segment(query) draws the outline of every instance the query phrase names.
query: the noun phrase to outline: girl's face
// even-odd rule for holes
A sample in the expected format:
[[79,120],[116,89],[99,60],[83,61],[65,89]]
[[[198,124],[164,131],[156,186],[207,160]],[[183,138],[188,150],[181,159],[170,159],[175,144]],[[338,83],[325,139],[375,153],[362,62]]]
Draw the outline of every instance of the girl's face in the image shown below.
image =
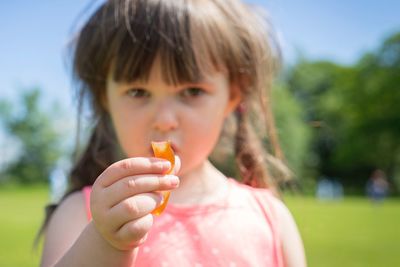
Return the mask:
[[182,164],[181,171],[182,175],[203,163],[212,151],[220,135],[224,120],[235,107],[240,100],[239,93],[232,94],[229,82],[226,75],[220,71],[207,76],[201,82],[193,84],[169,85],[163,80],[161,66],[157,58],[151,70],[148,82],[137,81],[130,83],[117,83],[110,77],[107,82],[106,106],[111,116],[118,140],[127,157],[152,156],[151,141],[157,141],[170,140],[176,154],[180,157]]

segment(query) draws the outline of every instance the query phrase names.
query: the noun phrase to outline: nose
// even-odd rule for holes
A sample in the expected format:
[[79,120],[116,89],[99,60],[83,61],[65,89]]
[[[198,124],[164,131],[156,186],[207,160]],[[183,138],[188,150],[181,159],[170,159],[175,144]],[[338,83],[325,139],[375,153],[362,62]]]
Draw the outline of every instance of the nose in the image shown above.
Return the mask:
[[177,115],[177,111],[176,108],[172,102],[173,101],[167,100],[165,100],[160,102],[155,110],[155,112],[153,124],[153,128],[158,131],[162,133],[170,132],[178,128],[179,123]]

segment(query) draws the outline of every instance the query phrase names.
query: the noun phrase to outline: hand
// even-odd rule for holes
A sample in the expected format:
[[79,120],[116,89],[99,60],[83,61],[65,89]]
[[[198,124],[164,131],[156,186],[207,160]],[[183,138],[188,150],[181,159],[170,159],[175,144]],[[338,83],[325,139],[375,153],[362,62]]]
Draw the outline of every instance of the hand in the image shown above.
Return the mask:
[[[125,159],[115,163],[108,167],[97,179],[93,185],[90,202],[92,217],[96,229],[105,240],[114,247],[119,250],[127,250],[135,248],[144,241],[153,223],[153,215],[149,213],[156,208],[162,201],[162,195],[156,191],[163,191],[175,189],[179,184],[179,180],[177,176],[173,175],[165,175],[171,166],[169,161],[156,158],[142,158],[138,157]],[[176,174],[180,167],[180,162],[178,157],[176,157],[176,165],[173,173]]]

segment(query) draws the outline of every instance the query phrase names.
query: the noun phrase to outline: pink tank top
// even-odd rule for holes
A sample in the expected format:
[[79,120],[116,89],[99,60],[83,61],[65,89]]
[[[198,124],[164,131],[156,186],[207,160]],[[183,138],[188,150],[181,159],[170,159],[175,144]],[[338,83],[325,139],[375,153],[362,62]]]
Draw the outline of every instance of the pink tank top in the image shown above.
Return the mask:
[[[276,216],[272,202],[273,195],[266,189],[257,189],[241,184],[229,178],[229,196],[223,201],[209,205],[184,206],[169,204],[162,215],[154,217],[154,224],[145,243],[140,246],[135,266],[144,266],[148,267],[163,266],[178,267],[182,266],[209,267],[217,266],[244,267],[262,266],[275,267],[284,267],[281,246],[278,232]],[[89,203],[91,188],[86,186],[83,190],[89,221],[91,217]]]

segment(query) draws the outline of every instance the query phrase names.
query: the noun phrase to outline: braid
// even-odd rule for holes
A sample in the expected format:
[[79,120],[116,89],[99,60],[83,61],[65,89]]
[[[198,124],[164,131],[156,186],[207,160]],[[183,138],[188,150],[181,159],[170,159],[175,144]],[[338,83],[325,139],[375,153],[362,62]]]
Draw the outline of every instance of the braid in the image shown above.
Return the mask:
[[[235,112],[237,127],[234,139],[235,141],[235,158],[239,171],[243,183],[254,187],[265,188],[270,188],[279,197],[278,183],[287,181],[292,175],[291,171],[289,169],[283,162],[281,151],[275,135],[270,141],[274,149],[276,156],[266,152],[262,141],[257,135],[249,117],[249,112],[242,102]],[[267,131],[269,139],[271,139],[270,134],[272,129]],[[273,124],[268,126],[273,127]]]
[[237,127],[235,138],[235,157],[243,183],[256,187],[267,187],[271,184],[270,180],[270,176],[265,166],[264,161],[262,146],[255,134],[254,130],[249,121],[248,115],[242,103],[236,111]]

